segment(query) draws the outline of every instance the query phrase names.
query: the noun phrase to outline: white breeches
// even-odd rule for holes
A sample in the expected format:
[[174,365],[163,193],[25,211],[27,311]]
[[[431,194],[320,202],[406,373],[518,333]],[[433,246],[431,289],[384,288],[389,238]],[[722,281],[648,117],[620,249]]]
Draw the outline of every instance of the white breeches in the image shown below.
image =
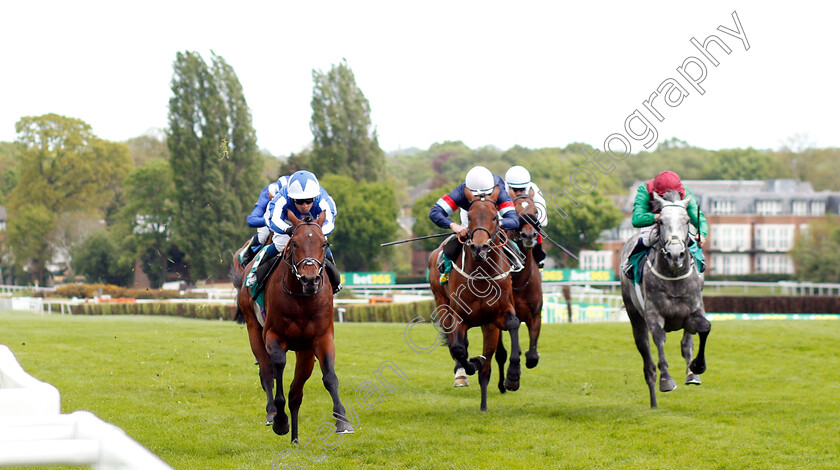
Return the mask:
[[258,240],[261,245],[264,245],[268,239],[269,236],[271,232],[270,228],[266,226],[265,226],[257,228],[257,232]]
[[278,233],[274,232],[272,238],[272,240],[278,252],[278,253],[282,254],[290,238],[290,236],[283,233]]

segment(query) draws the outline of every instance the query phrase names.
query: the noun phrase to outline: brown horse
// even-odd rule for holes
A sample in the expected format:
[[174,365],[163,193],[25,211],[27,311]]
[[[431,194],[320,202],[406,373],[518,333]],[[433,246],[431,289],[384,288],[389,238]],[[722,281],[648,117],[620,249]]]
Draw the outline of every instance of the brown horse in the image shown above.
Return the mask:
[[[491,195],[477,197],[465,188],[465,195],[470,204],[469,211],[468,237],[462,243],[460,259],[453,260],[453,267],[448,284],[441,285],[437,276],[430,276],[430,283],[437,307],[434,314],[436,321],[446,333],[451,356],[471,376],[478,370],[481,390],[481,411],[487,411],[487,387],[490,378],[491,360],[499,342],[500,330],[511,330],[511,362],[506,383],[518,383],[520,372],[518,359],[521,353],[518,340],[519,319],[515,315],[509,262],[501,250],[506,238],[500,226],[496,203],[500,188],[496,188]],[[483,335],[483,351],[481,356],[468,358],[466,335],[468,329],[480,325]],[[443,245],[431,253],[429,260],[429,272],[435,272],[438,253]]]
[[306,215],[301,221],[289,210],[288,219],[292,224],[293,232],[282,255],[283,264],[271,274],[266,282],[265,293],[266,320],[263,330],[263,338],[277,384],[275,403],[278,415],[273,422],[273,431],[279,435],[286,435],[290,430],[288,418],[286,414],[282,383],[287,351],[291,350],[296,352],[296,364],[294,376],[289,392],[289,408],[291,416],[291,439],[293,443],[298,442],[298,414],[302,400],[304,384],[312,373],[315,359],[319,361],[323,377],[323,384],[331,395],[337,433],[353,433],[353,428],[345,415],[345,410],[339,398],[335,362],[332,286],[323,270],[328,243],[321,229],[327,213],[322,212],[316,221]]
[[[509,232],[510,239],[519,244],[525,257],[523,270],[512,274],[512,284],[514,303],[516,314],[520,321],[525,323],[528,329],[530,341],[529,349],[525,354],[527,368],[534,368],[538,363],[540,357],[536,349],[541,327],[541,312],[543,301],[541,276],[537,262],[533,254],[533,248],[537,245],[539,223],[537,209],[533,200],[534,192],[531,188],[528,194],[517,196],[510,192],[517,214],[522,222],[518,230]],[[506,357],[506,351],[500,336],[496,357],[500,370],[503,370]],[[505,393],[506,388],[501,376],[498,385],[501,393]],[[508,385],[516,385],[511,390],[518,390],[518,383]],[[515,361],[511,352],[511,365]]]
[[251,298],[250,288],[244,286],[244,280],[254,261],[253,259],[244,267],[239,264],[239,253],[250,245],[250,240],[234,253],[230,276],[237,291],[237,305],[236,320],[245,322],[252,351],[259,365],[259,374],[261,385],[267,396],[266,413],[266,425],[272,425],[277,411],[275,406],[273,393],[274,375],[262,336],[264,319],[261,313],[257,314],[258,306]]

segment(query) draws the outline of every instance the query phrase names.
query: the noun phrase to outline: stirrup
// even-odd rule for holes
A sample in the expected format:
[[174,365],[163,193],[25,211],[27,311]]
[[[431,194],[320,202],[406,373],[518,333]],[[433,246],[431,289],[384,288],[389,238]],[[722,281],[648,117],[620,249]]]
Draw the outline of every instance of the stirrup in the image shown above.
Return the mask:
[[333,295],[335,295],[339,293],[343,288],[343,285],[339,283],[337,286],[333,287]]
[[629,279],[633,280],[633,268],[632,264],[628,264],[628,265],[622,267],[622,271],[625,276]]

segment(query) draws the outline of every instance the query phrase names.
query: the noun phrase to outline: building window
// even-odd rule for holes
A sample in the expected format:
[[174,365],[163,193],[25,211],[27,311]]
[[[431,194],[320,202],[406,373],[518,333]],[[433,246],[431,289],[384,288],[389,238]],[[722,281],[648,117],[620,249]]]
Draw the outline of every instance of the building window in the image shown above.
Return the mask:
[[788,251],[792,248],[795,229],[794,224],[760,224],[756,225],[754,237],[755,239],[755,249],[763,251]]
[[796,216],[804,216],[808,215],[808,205],[809,207],[808,201],[800,200],[794,200],[792,203],[792,214]]
[[733,251],[747,251],[750,247],[750,224],[715,224],[711,226],[711,248],[716,250],[732,252]]
[[580,255],[580,263],[581,269],[588,270],[613,270],[612,261],[613,252],[605,250],[581,250]]
[[810,207],[811,211],[811,215],[816,216],[823,216],[825,213],[825,201],[812,201]]
[[794,266],[791,258],[789,255],[781,254],[760,254],[756,259],[755,271],[758,273],[771,273],[792,274],[794,271]]
[[749,259],[749,254],[727,254],[721,253],[711,255],[711,274],[749,274],[750,270]]
[[781,213],[781,205],[780,201],[774,200],[765,200],[761,201],[756,201],[756,213],[759,215],[777,215]]
[[712,200],[711,202],[710,213],[717,215],[731,215],[735,213],[735,206],[734,201],[728,200]]

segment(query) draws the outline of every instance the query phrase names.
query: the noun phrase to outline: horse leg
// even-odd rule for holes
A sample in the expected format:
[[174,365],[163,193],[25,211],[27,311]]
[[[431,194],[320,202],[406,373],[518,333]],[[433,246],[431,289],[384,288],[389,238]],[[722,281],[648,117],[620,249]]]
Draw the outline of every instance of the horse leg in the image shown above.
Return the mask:
[[266,394],[267,399],[266,410],[266,426],[273,424],[277,411],[274,401],[273,391],[274,383],[274,374],[272,370],[272,365],[269,356],[262,339],[262,328],[256,320],[252,310],[251,315],[246,316],[246,320],[249,339],[252,351],[259,364],[259,375],[262,387]]
[[650,327],[652,337],[658,351],[658,367],[660,372],[659,389],[662,392],[668,392],[674,390],[676,387],[676,383],[668,371],[668,364],[665,355],[665,350],[666,334],[662,326],[656,322],[651,322]]
[[[494,353],[500,341],[501,337],[500,330],[493,324],[482,325],[484,342],[483,347],[483,356],[490,359]],[[480,411],[487,411],[487,388],[491,374],[491,360],[486,360],[480,369],[479,374],[479,382],[481,390],[481,400]]]
[[537,344],[541,328],[541,314],[542,302],[540,301],[537,307],[531,310],[531,317],[527,323],[530,341],[528,353],[526,351],[526,367],[530,369],[536,367],[539,361],[539,355],[537,349]]
[[265,338],[266,350],[270,360],[277,386],[276,396],[274,402],[276,411],[279,416],[279,420],[276,415],[272,427],[275,433],[279,435],[285,435],[290,431],[288,418],[285,412],[285,399],[282,382],[283,380],[283,373],[286,363],[286,351],[282,346],[277,335],[270,329],[265,332]]
[[684,330],[684,334],[681,343],[681,351],[687,365],[685,385],[692,385],[690,384],[701,385],[701,380],[699,376],[691,372],[690,367],[690,363],[692,358],[693,348],[693,335],[689,330]]
[[314,354],[312,350],[296,351],[296,363],[294,377],[291,383],[289,393],[289,407],[291,418],[291,443],[298,443],[298,419],[299,411],[302,401],[304,384],[311,375],[314,365]]
[[505,316],[505,328],[510,332],[511,340],[510,359],[507,374],[504,385],[507,390],[514,391],[518,390],[520,385],[521,368],[520,364],[521,348],[519,342],[519,333],[520,321],[513,310],[509,310]]
[[323,377],[323,383],[332,398],[333,404],[333,415],[336,419],[336,433],[353,433],[354,429],[349,420],[347,419],[345,409],[341,402],[339,397],[337,376],[334,369],[335,357],[335,352],[332,333],[320,337],[314,344],[314,352],[320,364]]
[[700,311],[699,314],[694,314],[690,317],[691,327],[695,329],[699,335],[700,343],[697,356],[689,365],[689,369],[696,374],[701,374],[706,371],[705,354],[705,346],[706,340],[711,328],[711,323],[704,317],[704,312]]
[[452,357],[465,371],[468,375],[472,375],[483,366],[486,360],[485,356],[480,356],[475,358],[469,359],[467,354],[466,337],[467,326],[464,322],[460,322],[449,334],[449,349]]
[[503,337],[500,333],[495,355],[495,358],[498,365],[499,371],[499,378],[498,387],[501,394],[506,392],[504,385],[504,366],[507,359],[507,351],[503,343]]
[[632,327],[633,334],[637,349],[642,357],[644,365],[643,368],[645,379],[649,389],[651,409],[657,407],[655,391],[656,371],[655,365],[652,360],[649,339],[648,329],[644,319],[625,299],[626,308]]

